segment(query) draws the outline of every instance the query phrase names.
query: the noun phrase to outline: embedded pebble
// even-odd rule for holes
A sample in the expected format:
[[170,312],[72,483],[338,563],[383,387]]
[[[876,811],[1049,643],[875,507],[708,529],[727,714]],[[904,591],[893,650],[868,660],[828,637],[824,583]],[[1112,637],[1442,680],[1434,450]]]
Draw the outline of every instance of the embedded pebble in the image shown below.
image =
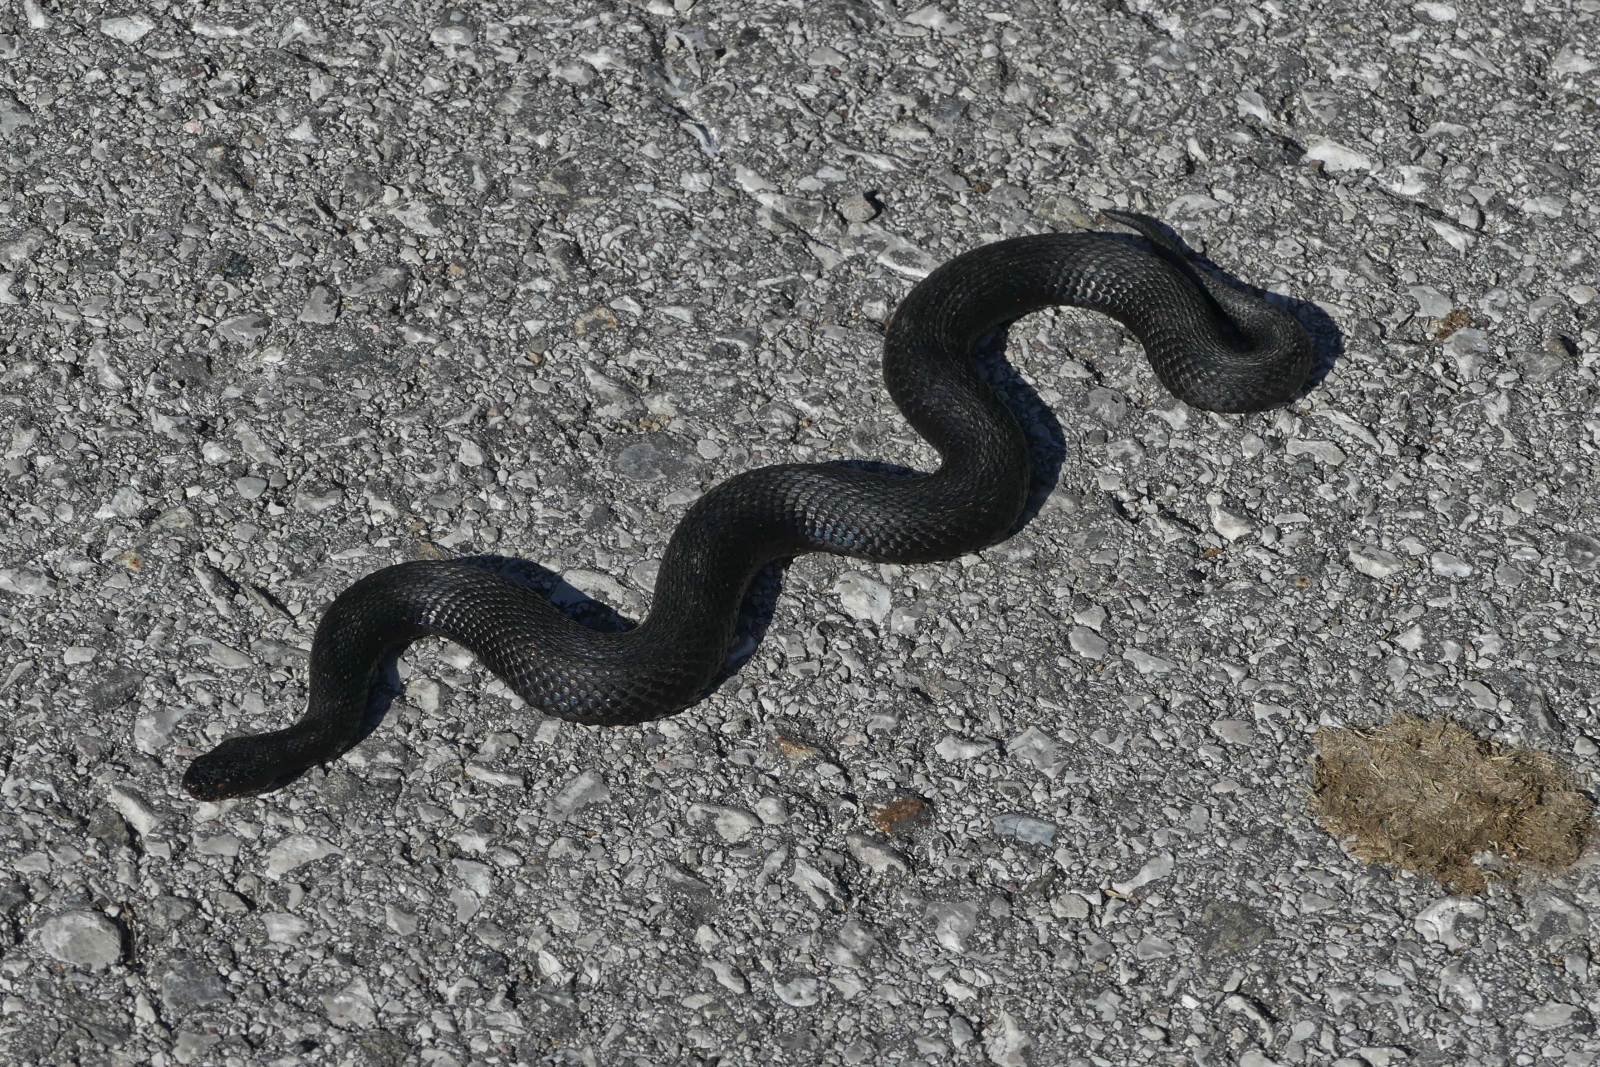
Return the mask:
[[54,592],[57,584],[49,575],[19,568],[2,568],[0,572],[0,591],[28,597],[45,597]]
[[556,821],[563,821],[584,807],[606,801],[611,795],[608,785],[598,773],[593,771],[583,771],[572,778],[555,793],[549,804],[549,815]]
[[1373,578],[1386,579],[1403,570],[1404,563],[1394,554],[1383,549],[1370,546],[1358,546],[1349,549],[1349,559],[1356,570]]
[[1213,508],[1211,517],[1212,527],[1227,540],[1234,541],[1251,533],[1255,527],[1248,519],[1221,508]]
[[959,953],[965,951],[967,940],[977,928],[978,908],[974,902],[959,901],[955,902],[934,902],[927,905],[926,914],[932,922],[935,940],[950,951]]
[[196,1010],[224,1005],[232,1000],[222,976],[209,964],[195,959],[180,959],[169,964],[162,972],[159,981],[159,994],[163,1008],[170,1016],[181,1016]]
[[814,976],[796,976],[785,980],[775,977],[772,984],[774,992],[780,1001],[789,1006],[799,1008],[813,1007],[821,1001],[821,982]]
[[993,820],[995,832],[998,836],[1012,837],[1029,844],[1048,845],[1053,842],[1056,832],[1055,825],[1047,821],[1020,814],[1002,814],[994,816]]
[[952,735],[947,735],[934,746],[935,751],[946,760],[955,761],[962,761],[974,759],[993,750],[996,746],[990,741],[979,741],[962,738]]
[[1085,626],[1075,626],[1069,633],[1069,644],[1073,651],[1089,660],[1099,660],[1104,658],[1109,649],[1109,642]]
[[834,588],[847,615],[856,620],[868,620],[880,625],[888,615],[892,603],[890,590],[880,582],[858,572],[850,572],[843,576],[835,583]]
[[310,923],[302,917],[286,913],[264,914],[261,919],[269,941],[282,944],[295,944],[310,931]]
[[95,970],[104,969],[120,959],[122,952],[121,932],[113,922],[97,911],[73,911],[51,917],[43,923],[39,933],[40,947],[53,958],[71,966]]
[[1211,730],[1215,735],[1229,744],[1242,745],[1249,745],[1254,740],[1254,730],[1248,722],[1235,719],[1218,719],[1211,724]]
[[852,854],[863,864],[875,873],[882,874],[891,871],[905,872],[909,870],[905,857],[894,850],[859,835],[847,835],[846,842]]
[[324,840],[310,835],[299,834],[286,837],[271,848],[266,855],[266,871],[269,877],[277,878],[308,864],[314,863],[329,856],[340,854],[343,850]]

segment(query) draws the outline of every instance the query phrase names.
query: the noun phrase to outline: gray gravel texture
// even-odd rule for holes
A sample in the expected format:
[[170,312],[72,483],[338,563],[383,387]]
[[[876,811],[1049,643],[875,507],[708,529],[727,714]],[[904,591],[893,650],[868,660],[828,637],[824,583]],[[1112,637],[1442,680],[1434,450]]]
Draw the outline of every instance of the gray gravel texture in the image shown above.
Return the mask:
[[[1596,601],[1600,5],[1594,0],[1063,3],[882,0],[289,5],[21,2],[0,13],[0,635],[3,1062],[110,1064],[1094,1064],[1592,1064],[1600,1053],[1588,910],[1600,903],[1595,866],[1466,900],[1352,859],[1304,815],[1313,728],[1423,710],[1571,757],[1585,783],[1598,769]],[[374,736],[340,762],[266,798],[196,806],[177,787],[187,760],[229,733],[278,726],[300,711],[308,640],[325,603],[361,573],[416,555],[507,555],[590,618],[647,606],[654,559],[690,499],[731,472],[776,461],[878,458],[927,469],[934,457],[899,421],[877,373],[881,321],[919,275],[956,252],[1009,235],[1090,225],[1111,205],[1161,214],[1196,250],[1301,309],[1332,371],[1291,410],[1226,419],[1173,406],[1118,325],[1074,311],[1019,322],[992,368],[1037,439],[1042,502],[1020,534],[978,557],[908,569],[811,556],[761,579],[733,677],[690,712],[650,727],[605,731],[540,720],[452,646],[425,642],[398,665],[405,684]],[[917,795],[927,817],[883,831],[877,806]]]

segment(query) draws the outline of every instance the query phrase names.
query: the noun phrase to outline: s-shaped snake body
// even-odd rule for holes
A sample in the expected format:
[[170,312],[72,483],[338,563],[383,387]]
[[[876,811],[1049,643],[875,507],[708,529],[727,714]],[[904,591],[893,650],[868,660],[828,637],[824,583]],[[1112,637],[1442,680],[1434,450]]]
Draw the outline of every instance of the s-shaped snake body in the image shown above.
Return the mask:
[[357,743],[376,670],[385,655],[423,635],[442,635],[465,646],[529,704],[550,715],[590,725],[630,725],[674,714],[698,700],[725,664],[745,590],[758,570],[771,561],[819,550],[881,563],[922,563],[949,559],[987,547],[1012,533],[1029,498],[1030,454],[1024,431],[970,358],[977,341],[995,327],[1047,306],[1072,305],[1102,312],[1122,322],[1139,339],[1160,382],[1190,406],[1221,412],[1254,412],[1281,405],[1295,398],[1313,369],[1311,339],[1292,314],[1197,271],[1153,219],[1131,213],[1107,212],[1146,238],[1093,233],[1027,236],[983,246],[945,263],[912,289],[887,325],[883,362],[884,381],[902,414],[942,457],[937,471],[910,478],[841,466],[787,463],[745,471],[715,486],[689,507],[663,554],[649,614],[637,627],[617,634],[591,630],[566,617],[538,593],[489,570],[460,561],[415,561],[386,567],[357,581],[334,600],[316,631],[310,656],[308,705],[302,717],[284,730],[228,739],[190,764],[183,783],[189,794],[208,801],[263,792]]

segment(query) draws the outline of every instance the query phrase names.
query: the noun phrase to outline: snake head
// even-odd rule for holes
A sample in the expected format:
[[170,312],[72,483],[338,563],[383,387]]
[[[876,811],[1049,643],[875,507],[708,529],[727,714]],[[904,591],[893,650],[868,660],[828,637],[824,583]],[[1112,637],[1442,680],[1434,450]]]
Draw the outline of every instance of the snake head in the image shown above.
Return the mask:
[[194,798],[204,801],[215,801],[252,795],[267,791],[292,775],[293,771],[286,774],[281,751],[263,743],[263,735],[227,739],[213,749],[194,760],[184,774],[182,787]]

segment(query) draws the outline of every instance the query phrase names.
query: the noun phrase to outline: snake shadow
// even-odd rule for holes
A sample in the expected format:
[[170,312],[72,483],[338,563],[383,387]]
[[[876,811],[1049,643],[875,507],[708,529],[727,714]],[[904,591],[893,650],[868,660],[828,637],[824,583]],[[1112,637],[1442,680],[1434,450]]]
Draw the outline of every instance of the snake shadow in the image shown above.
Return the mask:
[[1319,388],[1343,357],[1345,348],[1344,334],[1329,316],[1316,303],[1273,292],[1245,281],[1212,261],[1205,252],[1195,249],[1169,225],[1157,220],[1163,232],[1180,252],[1133,235],[1120,235],[1130,242],[1154,251],[1189,273],[1203,269],[1232,288],[1289,311],[1302,325],[1311,339],[1313,348],[1313,366],[1306,380],[1293,400],[1299,400]]

